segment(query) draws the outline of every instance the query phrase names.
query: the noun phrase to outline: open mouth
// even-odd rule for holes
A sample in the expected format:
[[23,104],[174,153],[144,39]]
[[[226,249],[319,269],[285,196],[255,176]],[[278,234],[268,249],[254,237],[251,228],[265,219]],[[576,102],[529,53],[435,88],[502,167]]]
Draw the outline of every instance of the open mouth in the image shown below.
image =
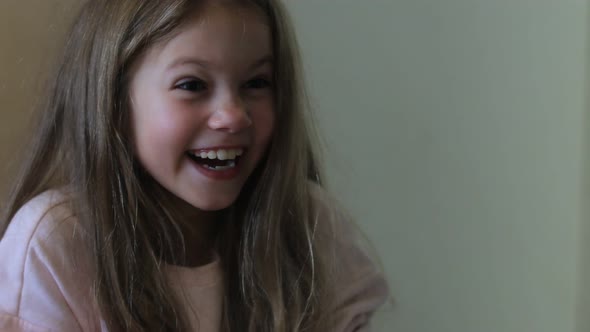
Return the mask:
[[220,150],[198,151],[187,151],[187,156],[202,167],[209,170],[216,171],[223,171],[233,169],[238,165],[244,150],[242,149],[218,149]]

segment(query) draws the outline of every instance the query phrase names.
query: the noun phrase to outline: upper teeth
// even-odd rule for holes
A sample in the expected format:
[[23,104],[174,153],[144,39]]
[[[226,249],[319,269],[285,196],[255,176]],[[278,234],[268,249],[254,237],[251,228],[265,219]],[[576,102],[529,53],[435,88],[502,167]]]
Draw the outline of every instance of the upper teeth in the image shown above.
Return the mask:
[[243,153],[243,149],[239,148],[240,149],[223,149],[206,151],[196,152],[189,152],[192,154],[203,159],[210,159],[227,160],[231,160],[236,158],[236,156],[241,156]]

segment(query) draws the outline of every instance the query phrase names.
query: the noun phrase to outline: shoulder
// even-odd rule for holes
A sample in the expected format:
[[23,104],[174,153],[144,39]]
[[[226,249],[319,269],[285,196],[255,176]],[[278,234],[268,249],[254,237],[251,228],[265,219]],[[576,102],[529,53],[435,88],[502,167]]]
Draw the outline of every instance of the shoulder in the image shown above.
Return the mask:
[[[68,207],[66,196],[61,192],[56,190],[51,190],[43,193],[33,198],[19,209],[11,221],[3,238],[3,242],[19,239],[20,244],[29,244],[33,241],[50,236],[60,223],[72,217],[72,213]],[[24,243],[20,241],[25,240],[27,241]]]
[[80,309],[78,301],[89,296],[90,267],[81,228],[70,207],[68,197],[61,191],[53,190],[45,192],[34,198],[20,208],[13,218],[0,242],[0,289],[0,326],[9,319],[33,325],[45,326],[66,331],[80,328],[73,312]]
[[0,242],[0,252],[11,253],[8,261],[4,255],[0,256],[2,268],[9,265],[17,270],[22,268],[32,253],[40,254],[39,250],[50,252],[69,250],[72,243],[77,237],[76,233],[79,229],[77,221],[71,210],[67,196],[60,191],[52,190],[43,193],[33,198],[19,209],[10,222],[6,231]]
[[331,244],[332,248],[325,248],[328,250],[336,250],[337,253],[340,249],[350,248],[356,251],[360,249],[360,242],[362,233],[350,213],[328,190],[316,183],[309,182],[309,190],[311,202],[312,216],[315,220],[317,234],[322,241]]
[[334,302],[331,310],[333,331],[364,331],[369,328],[370,318],[377,309],[386,302],[389,297],[389,288],[384,274],[378,262],[376,255],[369,249],[370,245],[348,211],[326,190],[317,184],[310,184],[310,194],[317,224],[317,236],[316,245],[320,246],[330,274],[330,278],[334,293]]

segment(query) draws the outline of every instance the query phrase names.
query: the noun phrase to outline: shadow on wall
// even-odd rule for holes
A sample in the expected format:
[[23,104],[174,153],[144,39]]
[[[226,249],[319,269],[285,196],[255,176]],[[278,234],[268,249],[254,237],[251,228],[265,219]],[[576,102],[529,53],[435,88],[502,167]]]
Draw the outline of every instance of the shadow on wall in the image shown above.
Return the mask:
[[29,129],[28,120],[32,110],[37,104],[42,93],[47,76],[57,53],[61,49],[67,28],[78,7],[80,0],[1,0],[0,5],[0,44],[2,48],[0,55],[0,120],[0,203],[4,199],[11,177],[15,174],[20,149],[29,135],[35,135]]

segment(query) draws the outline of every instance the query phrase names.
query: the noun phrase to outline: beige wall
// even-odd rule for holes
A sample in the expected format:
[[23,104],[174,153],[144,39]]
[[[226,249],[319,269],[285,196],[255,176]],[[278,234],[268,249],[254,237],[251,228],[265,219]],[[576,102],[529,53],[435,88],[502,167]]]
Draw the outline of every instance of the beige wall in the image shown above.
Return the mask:
[[31,110],[38,100],[46,75],[54,60],[54,55],[61,47],[65,29],[79,0],[0,0],[0,197],[4,197],[7,182],[15,168],[15,156],[25,135],[33,134],[25,130]]

